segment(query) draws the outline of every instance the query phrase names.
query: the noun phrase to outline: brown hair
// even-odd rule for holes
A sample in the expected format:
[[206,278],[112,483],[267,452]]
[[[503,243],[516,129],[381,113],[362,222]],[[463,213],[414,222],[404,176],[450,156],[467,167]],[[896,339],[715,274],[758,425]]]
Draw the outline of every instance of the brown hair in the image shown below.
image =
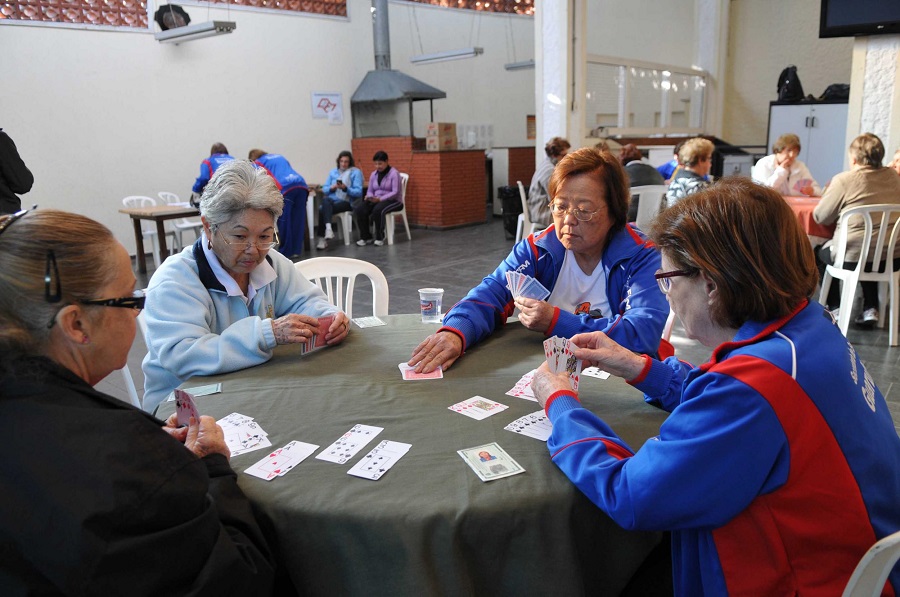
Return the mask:
[[630,196],[628,180],[624,170],[617,157],[606,151],[601,151],[594,148],[582,148],[568,154],[560,160],[553,171],[548,184],[548,190],[551,202],[555,197],[559,187],[567,177],[585,174],[595,176],[604,188],[606,203],[613,230],[618,230],[625,226]]
[[767,321],[787,315],[804,299],[812,295],[818,282],[818,274],[812,249],[794,214],[781,195],[772,189],[738,176],[723,180],[700,192],[687,196],[658,215],[649,236],[676,268],[705,273],[716,285],[720,297],[709,307],[713,321],[721,326],[738,328],[747,321]]
[[251,149],[248,155],[248,159],[251,161],[255,161],[260,157],[266,154],[267,152],[261,149]]
[[560,137],[552,137],[545,146],[545,152],[547,156],[553,158],[561,156],[563,152],[568,150],[571,146],[569,142],[565,139]]
[[779,153],[786,149],[796,148],[798,152],[801,150],[801,143],[799,138],[796,134],[790,133],[785,133],[778,137],[772,147],[773,153]]
[[622,164],[625,165],[633,161],[638,161],[643,158],[643,154],[637,147],[635,144],[630,143],[622,146],[619,157]]
[[692,167],[696,165],[704,159],[712,155],[715,149],[714,144],[709,140],[698,137],[688,140],[684,143],[678,153],[680,163],[686,167]]
[[871,133],[863,133],[854,139],[849,148],[849,154],[855,160],[858,165],[877,167],[881,167],[885,152],[883,144],[879,137]]
[[[97,290],[114,281],[117,275],[112,247],[116,241],[111,231],[100,223],[81,215],[50,209],[32,211],[10,224],[0,235],[0,350],[37,354],[41,353],[49,340],[50,330],[49,326],[62,306],[77,300],[95,299]],[[62,298],[59,302],[51,303],[45,299],[45,275],[48,270],[49,254],[51,248],[56,261]],[[7,220],[8,216],[0,219],[0,226]]]
[[212,144],[210,152],[211,155],[218,154],[228,154],[228,151],[225,145],[219,142]]

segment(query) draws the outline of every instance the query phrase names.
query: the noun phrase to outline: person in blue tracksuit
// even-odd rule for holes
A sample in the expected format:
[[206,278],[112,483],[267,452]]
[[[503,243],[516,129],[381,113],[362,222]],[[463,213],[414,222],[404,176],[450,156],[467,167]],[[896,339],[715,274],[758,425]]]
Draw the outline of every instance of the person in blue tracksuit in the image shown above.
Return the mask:
[[[519,321],[528,328],[546,335],[570,337],[579,332],[603,331],[633,351],[657,355],[661,347],[661,333],[669,312],[668,306],[653,277],[660,264],[659,253],[637,228],[626,223],[629,199],[627,178],[617,157],[593,148],[585,148],[570,153],[558,163],[549,183],[553,223],[548,229],[517,244],[504,262],[446,314],[441,328],[416,347],[409,362],[418,371],[430,372],[438,367],[448,368],[464,351],[487,337],[510,317],[516,308],[520,309]],[[514,299],[507,285],[506,272],[519,272],[537,279],[550,293],[546,300],[518,297]]]
[[200,168],[200,174],[197,178],[192,188],[192,192],[198,196],[201,194],[217,169],[223,164],[235,159],[229,154],[225,145],[217,142],[212,145],[209,158],[204,159],[201,163]]
[[260,149],[252,149],[249,153],[249,159],[270,174],[284,198],[284,210],[278,221],[278,230],[280,238],[279,252],[289,257],[299,256],[303,251],[306,226],[306,204],[309,192],[307,184],[304,178],[292,168],[288,160],[282,155],[268,153]]
[[[583,493],[625,529],[671,530],[675,594],[681,595],[840,595],[860,559],[872,544],[900,529],[900,442],[886,403],[858,355],[821,305],[808,301],[818,282],[813,253],[790,208],[775,190],[737,178],[688,197],[661,213],[651,235],[662,253],[662,270],[656,275],[687,335],[714,349],[709,362],[695,368],[672,357],[663,362],[626,350],[601,332],[574,336],[575,357],[624,378],[645,394],[645,400],[671,412],[657,435],[635,452],[607,425],[581,405],[565,374],[552,374],[544,363],[536,372],[532,388],[554,426],[548,444],[552,459]],[[890,575],[887,590],[900,591],[899,566]]]

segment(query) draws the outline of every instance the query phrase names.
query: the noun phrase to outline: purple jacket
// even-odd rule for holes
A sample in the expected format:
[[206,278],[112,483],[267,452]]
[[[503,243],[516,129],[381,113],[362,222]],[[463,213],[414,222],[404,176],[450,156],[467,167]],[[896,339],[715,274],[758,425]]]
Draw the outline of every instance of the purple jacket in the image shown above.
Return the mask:
[[366,196],[373,196],[377,197],[382,201],[395,201],[402,202],[401,189],[401,182],[399,173],[395,168],[391,167],[380,183],[378,181],[378,174],[377,170],[372,173],[369,180],[369,184]]

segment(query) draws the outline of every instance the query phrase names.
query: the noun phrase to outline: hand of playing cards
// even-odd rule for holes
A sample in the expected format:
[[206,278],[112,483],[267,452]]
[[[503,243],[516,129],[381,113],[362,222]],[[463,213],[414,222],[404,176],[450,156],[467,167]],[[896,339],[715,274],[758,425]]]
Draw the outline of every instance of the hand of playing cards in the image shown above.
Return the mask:
[[334,321],[335,315],[334,314],[327,316],[318,318],[318,324],[319,334],[313,334],[311,338],[301,345],[301,355],[304,355],[324,347],[326,346],[326,342],[325,338],[330,327]]
[[545,355],[550,371],[554,373],[560,373],[564,371],[568,373],[572,384],[573,390],[577,393],[582,366],[582,361],[573,356],[575,347],[569,339],[555,336],[544,341],[543,345]]
[[538,300],[544,300],[552,294],[538,281],[532,277],[516,271],[506,271],[507,286],[514,298],[522,297]]

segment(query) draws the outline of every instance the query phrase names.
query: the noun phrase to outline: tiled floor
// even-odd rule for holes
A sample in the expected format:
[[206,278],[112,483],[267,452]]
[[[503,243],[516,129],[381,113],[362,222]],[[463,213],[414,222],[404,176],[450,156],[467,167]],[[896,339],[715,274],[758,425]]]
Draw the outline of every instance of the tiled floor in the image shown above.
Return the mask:
[[[384,272],[390,287],[390,314],[418,312],[418,287],[444,287],[444,310],[459,300],[485,275],[492,271],[509,252],[514,242],[506,240],[501,218],[492,217],[484,224],[447,231],[436,231],[413,228],[411,243],[401,231],[394,245],[357,247],[354,243],[346,247],[340,238],[331,241],[329,248],[323,251],[312,250],[308,256],[327,255],[352,257],[372,262]],[[900,348],[888,346],[887,330],[858,330],[851,325],[848,335],[887,400],[895,422],[900,430]],[[677,322],[672,337],[679,358],[695,363],[701,363],[709,357],[710,350],[682,336]],[[139,363],[147,352],[139,333],[129,355],[129,365],[139,389],[144,385]],[[371,307],[367,282],[360,280],[354,300],[354,316],[369,314]],[[98,385],[101,390],[119,397],[127,396],[121,374],[114,373]],[[146,284],[148,278],[139,278],[139,284]]]

